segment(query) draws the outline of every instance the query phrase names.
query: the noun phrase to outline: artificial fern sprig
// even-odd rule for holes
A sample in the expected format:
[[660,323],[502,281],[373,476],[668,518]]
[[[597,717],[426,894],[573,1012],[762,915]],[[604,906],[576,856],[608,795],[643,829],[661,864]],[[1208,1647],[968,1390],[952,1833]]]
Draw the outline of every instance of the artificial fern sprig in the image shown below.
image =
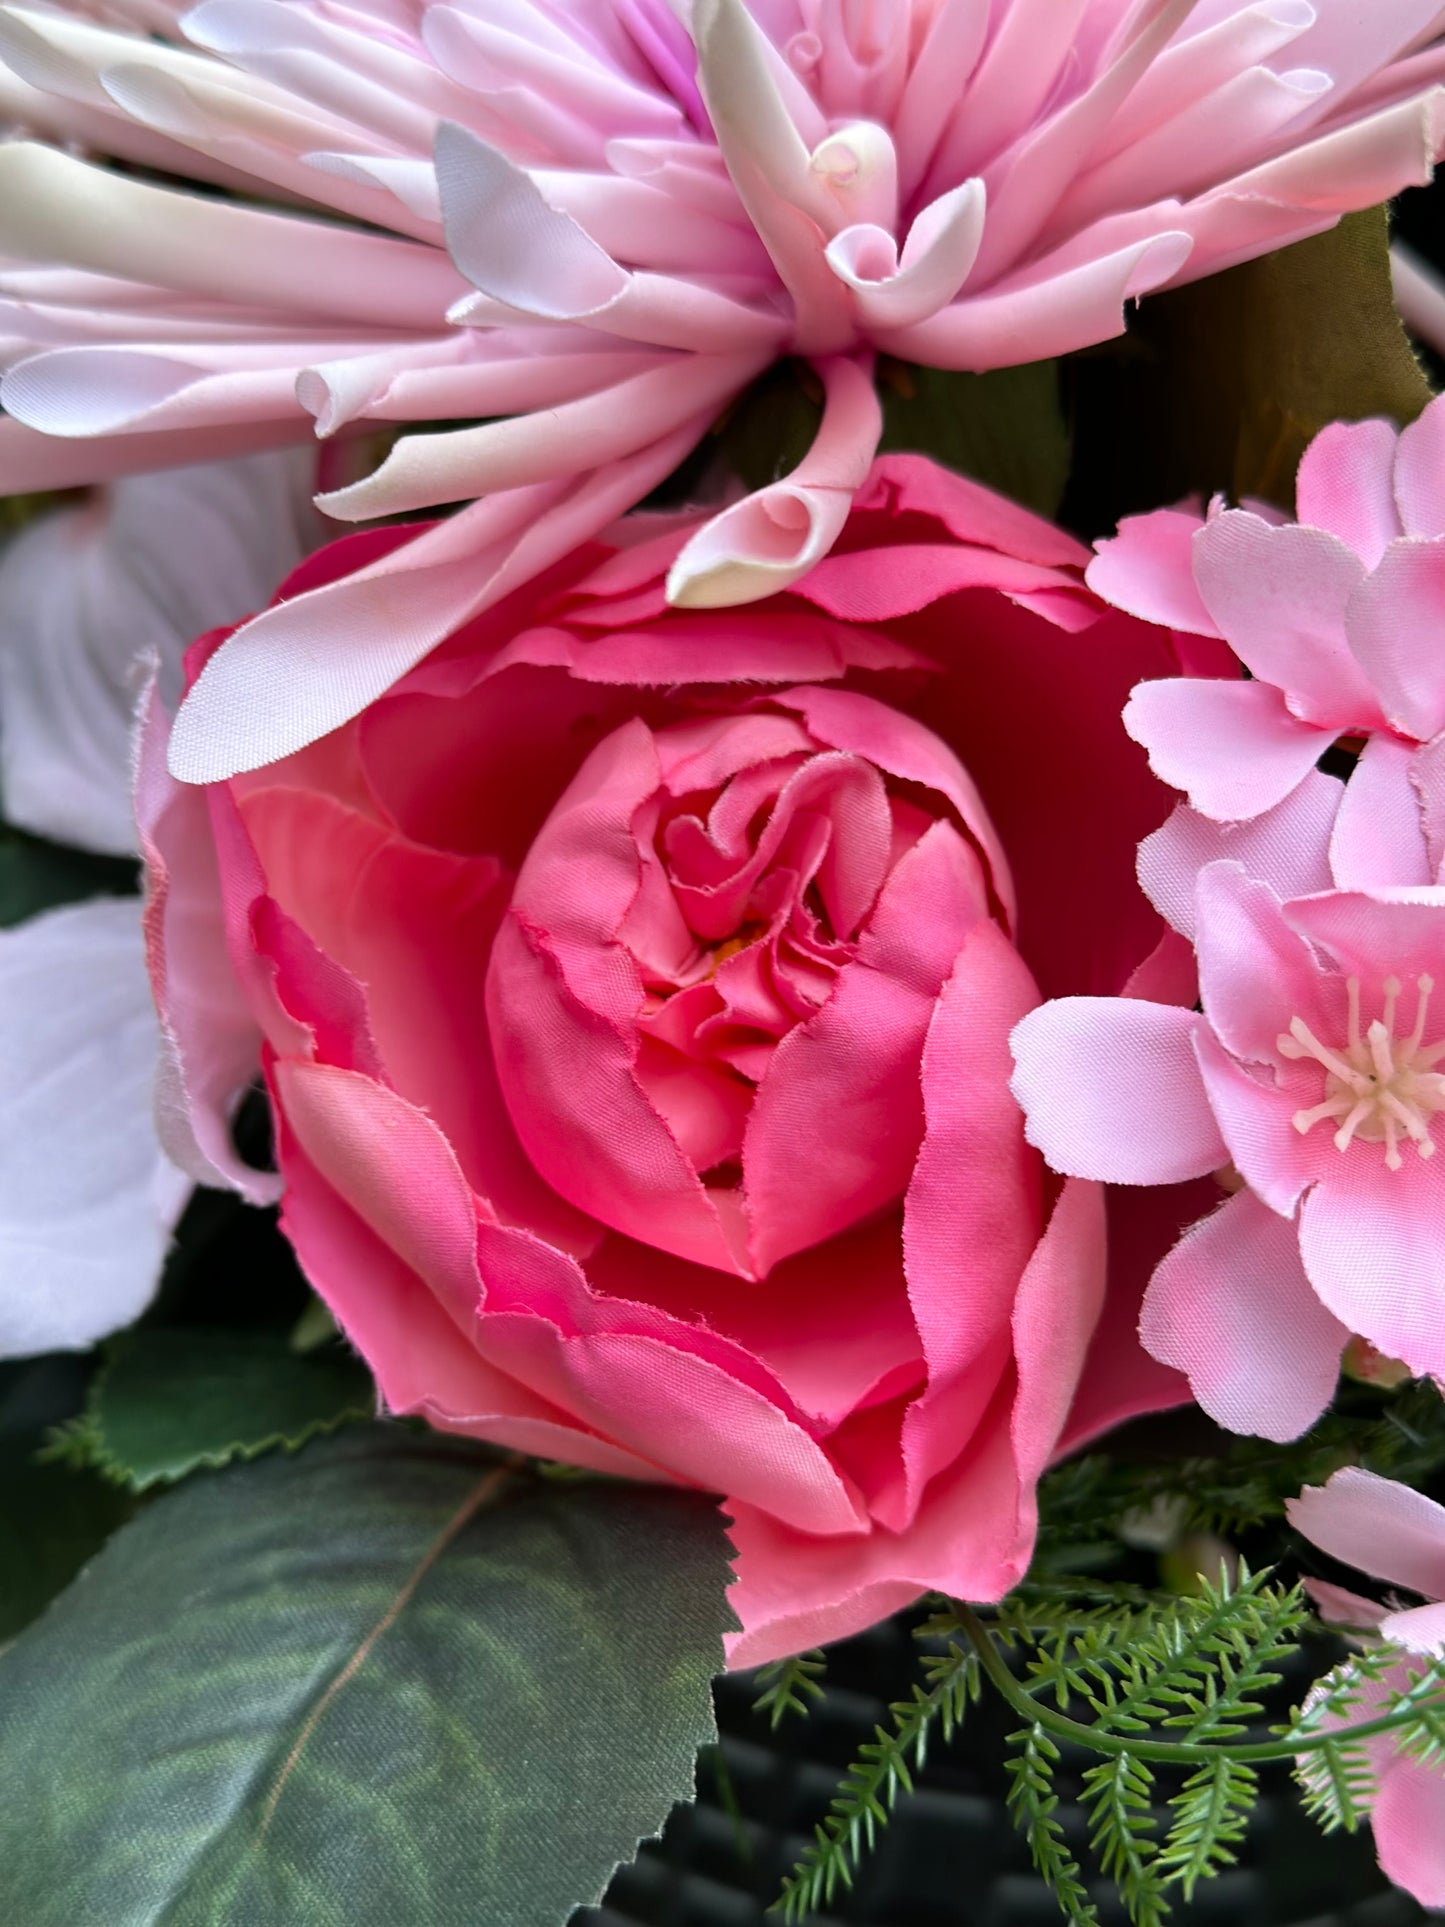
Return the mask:
[[825,1821],[815,1829],[815,1841],[786,1881],[776,1904],[787,1921],[795,1921],[831,1901],[840,1883],[849,1888],[863,1852],[873,1847],[878,1827],[886,1824],[900,1792],[913,1790],[912,1772],[922,1767],[933,1727],[937,1723],[946,1742],[961,1725],[968,1703],[978,1692],[978,1658],[972,1650],[955,1642],[943,1654],[925,1656],[925,1684],[915,1685],[910,1697],[889,1707],[890,1727],[878,1726],[839,1787]]
[[[1134,1927],[1164,1927],[1175,1889],[1185,1895],[1234,1860],[1257,1792],[1257,1767],[1293,1763],[1310,1810],[1326,1830],[1359,1825],[1375,1790],[1366,1741],[1385,1734],[1414,1758],[1445,1763],[1445,1664],[1411,1660],[1408,1680],[1398,1680],[1402,1654],[1388,1647],[1362,1651],[1317,1684],[1300,1709],[1264,1741],[1243,1738],[1312,1620],[1301,1590],[1246,1571],[1184,1599],[1083,1582],[1072,1597],[1056,1582],[1028,1583],[987,1617],[965,1605],[947,1603],[918,1631],[949,1641],[943,1653],[924,1656],[924,1684],[890,1709],[891,1728],[879,1728],[845,1778],[817,1837],[777,1903],[790,1921],[830,1900],[839,1884],[851,1885],[859,1857],[910,1782],[935,1722],[947,1733],[960,1719],[981,1670],[1024,1723],[1011,1740],[1009,1805],[1070,1927],[1096,1927],[1096,1910],[1062,1827],[1054,1778],[1066,1745],[1095,1757],[1081,1778],[1091,1846],[1105,1876],[1115,1880]],[[1186,1769],[1186,1777],[1165,1795],[1156,1786],[1157,1768]]]

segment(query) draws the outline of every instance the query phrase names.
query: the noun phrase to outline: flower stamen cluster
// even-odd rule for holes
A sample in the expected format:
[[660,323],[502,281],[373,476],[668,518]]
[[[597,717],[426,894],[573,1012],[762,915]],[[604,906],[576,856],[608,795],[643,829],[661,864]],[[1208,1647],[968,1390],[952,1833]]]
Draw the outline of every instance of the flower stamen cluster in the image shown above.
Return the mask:
[[1396,1012],[1403,985],[1395,975],[1383,981],[1384,1013],[1361,1032],[1359,978],[1348,978],[1348,1039],[1340,1050],[1322,1043],[1299,1014],[1277,1041],[1280,1054],[1291,1059],[1316,1061],[1326,1072],[1324,1101],[1294,1113],[1293,1126],[1303,1135],[1328,1118],[1341,1120],[1333,1138],[1338,1151],[1347,1152],[1354,1140],[1385,1144],[1385,1163],[1390,1170],[1401,1170],[1400,1132],[1414,1143],[1421,1158],[1432,1158],[1437,1148],[1430,1134],[1430,1120],[1445,1107],[1445,1077],[1434,1068],[1445,1055],[1445,1039],[1426,1047],[1423,1043],[1434,979],[1423,973],[1418,979],[1414,1026],[1403,1039],[1395,1036]]

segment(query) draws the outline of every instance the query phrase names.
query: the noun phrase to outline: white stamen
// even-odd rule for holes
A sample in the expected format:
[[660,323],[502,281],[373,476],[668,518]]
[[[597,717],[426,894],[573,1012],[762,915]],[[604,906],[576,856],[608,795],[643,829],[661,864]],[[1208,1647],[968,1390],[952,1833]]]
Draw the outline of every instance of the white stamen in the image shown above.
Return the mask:
[[1385,1165],[1392,1170],[1402,1169],[1401,1134],[1414,1144],[1420,1158],[1433,1157],[1436,1147],[1430,1134],[1430,1120],[1445,1109],[1445,1076],[1432,1069],[1445,1055],[1445,1038],[1427,1047],[1423,1043],[1435,980],[1423,972],[1416,981],[1416,1005],[1412,1029],[1403,1039],[1394,1033],[1402,986],[1398,976],[1382,981],[1383,1011],[1361,1034],[1360,987],[1358,978],[1347,979],[1347,1040],[1340,1050],[1322,1043],[1298,1014],[1276,1041],[1282,1057],[1316,1062],[1325,1073],[1324,1101],[1294,1113],[1293,1125],[1303,1135],[1325,1120],[1339,1121],[1332,1138],[1339,1152],[1346,1152],[1355,1141],[1385,1145]]

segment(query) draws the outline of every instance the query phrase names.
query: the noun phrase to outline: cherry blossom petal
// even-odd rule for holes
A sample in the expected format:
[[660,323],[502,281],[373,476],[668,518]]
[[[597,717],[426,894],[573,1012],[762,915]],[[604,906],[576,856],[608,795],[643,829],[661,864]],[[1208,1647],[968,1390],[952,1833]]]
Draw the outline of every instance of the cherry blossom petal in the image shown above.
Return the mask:
[[1217,636],[1219,632],[1198,591],[1193,570],[1193,538],[1205,523],[1201,513],[1176,507],[1124,518],[1114,536],[1099,542],[1086,576],[1090,587],[1106,601],[1146,621],[1202,635]]
[[1321,1415],[1333,1395],[1348,1330],[1319,1303],[1301,1264],[1296,1226],[1263,1206],[1249,1191],[1240,1191],[1186,1233],[1156,1271],[1145,1298],[1141,1321],[1143,1345],[1156,1357],[1184,1372],[1201,1407],[1224,1428],[1284,1442],[1299,1437]]
[[1312,769],[1298,786],[1272,808],[1244,822],[1219,822],[1180,803],[1163,826],[1139,843],[1138,872],[1141,885],[1162,916],[1181,934],[1192,939],[1196,931],[1196,885],[1201,871],[1213,861],[1234,861],[1248,874],[1265,882],[1283,899],[1331,888],[1330,849],[1334,822],[1347,786]]
[[1193,1011],[1131,999],[1072,997],[1049,1002],[1024,1018],[1011,1035],[1015,1069],[1011,1087],[1027,1115],[1027,1136],[1054,1169],[1070,1175],[1123,1184],[1166,1184],[1204,1175],[1227,1162],[1227,1150],[1206,1098],[1191,1044],[1202,1021]]
[[1287,708],[1280,692],[1265,681],[1238,682],[1180,678],[1140,683],[1133,691],[1124,713],[1125,728],[1149,753],[1151,767],[1161,780],[1185,792],[1199,813],[1222,822],[1254,818],[1278,805],[1303,781],[1337,732],[1296,718]]
[[[1416,746],[1380,732],[1369,738],[1343,792],[1330,843],[1330,862],[1335,883],[1342,889],[1366,889],[1379,885],[1427,885],[1434,881],[1416,782]],[[1309,884],[1298,890],[1280,891],[1281,895],[1305,894],[1321,885]]]
[[1374,568],[1390,543],[1404,533],[1393,491],[1395,458],[1400,436],[1393,424],[1382,419],[1353,423],[1333,422],[1312,439],[1300,462],[1295,486],[1298,522],[1318,527],[1339,538],[1360,557],[1368,570]]
[[1307,1487],[1285,1507],[1293,1528],[1331,1557],[1383,1581],[1438,1600],[1445,1597],[1445,1508],[1408,1486],[1354,1465],[1335,1472],[1323,1487]]
[[1398,731],[1423,743],[1445,730],[1445,686],[1433,640],[1445,615],[1445,539],[1403,539],[1391,545],[1374,571],[1357,586],[1350,598],[1346,617],[1351,649],[1372,682],[1386,718]]

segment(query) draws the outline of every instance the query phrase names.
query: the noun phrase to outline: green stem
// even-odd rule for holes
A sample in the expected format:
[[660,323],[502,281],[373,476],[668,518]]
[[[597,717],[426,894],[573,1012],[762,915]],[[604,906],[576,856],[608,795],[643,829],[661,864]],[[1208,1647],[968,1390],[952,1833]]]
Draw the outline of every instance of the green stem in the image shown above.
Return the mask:
[[1097,1726],[1078,1722],[1038,1701],[1013,1675],[985,1623],[966,1605],[956,1604],[952,1608],[992,1684],[1030,1726],[1039,1725],[1054,1737],[1112,1757],[1123,1754],[1145,1761],[1184,1766],[1205,1766],[1224,1755],[1236,1762],[1256,1764],[1290,1760],[1331,1743],[1351,1742],[1390,1732],[1410,1723],[1417,1715],[1413,1707],[1324,1733],[1239,1745],[1229,1742],[1167,1742],[1109,1733]]

